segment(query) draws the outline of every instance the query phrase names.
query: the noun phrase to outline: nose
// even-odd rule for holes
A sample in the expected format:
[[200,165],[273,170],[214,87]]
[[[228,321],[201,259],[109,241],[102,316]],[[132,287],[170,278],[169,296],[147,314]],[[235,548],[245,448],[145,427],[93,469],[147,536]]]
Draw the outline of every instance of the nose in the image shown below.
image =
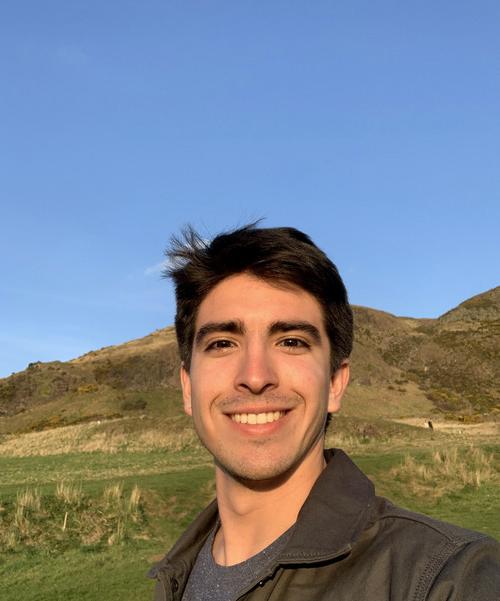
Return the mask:
[[261,394],[278,386],[278,377],[271,358],[263,345],[251,345],[242,353],[235,380],[235,385],[238,390],[252,393],[256,395]]

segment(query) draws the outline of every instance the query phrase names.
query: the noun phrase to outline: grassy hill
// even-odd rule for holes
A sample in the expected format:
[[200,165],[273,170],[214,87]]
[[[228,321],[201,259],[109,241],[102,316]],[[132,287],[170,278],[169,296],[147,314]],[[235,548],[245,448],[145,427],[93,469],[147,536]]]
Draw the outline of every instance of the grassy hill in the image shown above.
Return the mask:
[[[402,417],[444,415],[469,419],[479,415],[493,415],[499,412],[500,350],[500,286],[466,301],[437,319],[419,319],[395,316],[378,310],[355,306],[355,345],[352,358],[352,380],[344,402],[343,414],[347,417]],[[180,397],[178,376],[179,362],[173,328],[164,328],[140,339],[90,352],[69,362],[31,363],[25,370],[0,380],[0,434],[44,429],[77,423],[140,415],[144,420],[180,416]]]
[[[126,601],[152,598],[153,583],[144,577],[149,567],[169,548],[192,518],[214,494],[213,460],[198,441],[188,417],[182,413],[178,376],[179,361],[172,327],[124,344],[104,348],[67,362],[33,363],[25,370],[0,380],[0,598],[4,601],[36,601],[119,599]],[[375,483],[377,492],[403,506],[500,537],[498,510],[500,483],[498,435],[498,368],[500,287],[464,302],[438,319],[412,319],[354,306],[356,342],[352,359],[352,379],[341,414],[334,417],[325,445],[344,448]],[[431,416],[435,428],[422,427]]]

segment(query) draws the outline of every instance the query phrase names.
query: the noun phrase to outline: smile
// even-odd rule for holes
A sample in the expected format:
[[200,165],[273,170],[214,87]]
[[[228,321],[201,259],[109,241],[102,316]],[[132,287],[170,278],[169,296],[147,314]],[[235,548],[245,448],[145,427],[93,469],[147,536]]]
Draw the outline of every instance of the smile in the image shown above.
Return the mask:
[[264,424],[273,422],[278,420],[285,415],[285,411],[273,411],[275,412],[252,413],[235,413],[230,416],[232,420],[238,423],[247,424]]

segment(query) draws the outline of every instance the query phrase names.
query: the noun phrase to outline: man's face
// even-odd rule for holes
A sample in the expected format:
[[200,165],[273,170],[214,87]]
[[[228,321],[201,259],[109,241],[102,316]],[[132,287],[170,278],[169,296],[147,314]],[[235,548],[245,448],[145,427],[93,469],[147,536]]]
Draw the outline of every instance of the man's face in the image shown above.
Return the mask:
[[324,428],[327,412],[337,410],[348,379],[348,368],[345,364],[332,378],[330,371],[330,346],[324,326],[321,306],[313,296],[299,288],[279,288],[248,274],[238,274],[222,281],[207,296],[200,305],[196,321],[190,372],[181,370],[185,411],[193,417],[195,428],[202,442],[214,457],[218,468],[240,480],[273,480],[300,466],[308,455],[323,446]]

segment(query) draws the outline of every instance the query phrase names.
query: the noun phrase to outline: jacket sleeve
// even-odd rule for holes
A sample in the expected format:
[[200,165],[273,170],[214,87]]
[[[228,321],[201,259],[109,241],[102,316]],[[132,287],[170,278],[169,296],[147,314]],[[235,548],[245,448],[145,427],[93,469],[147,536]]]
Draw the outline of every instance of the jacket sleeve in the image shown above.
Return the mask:
[[467,545],[450,557],[434,580],[425,599],[429,601],[500,601],[500,544],[493,539],[485,537]]

